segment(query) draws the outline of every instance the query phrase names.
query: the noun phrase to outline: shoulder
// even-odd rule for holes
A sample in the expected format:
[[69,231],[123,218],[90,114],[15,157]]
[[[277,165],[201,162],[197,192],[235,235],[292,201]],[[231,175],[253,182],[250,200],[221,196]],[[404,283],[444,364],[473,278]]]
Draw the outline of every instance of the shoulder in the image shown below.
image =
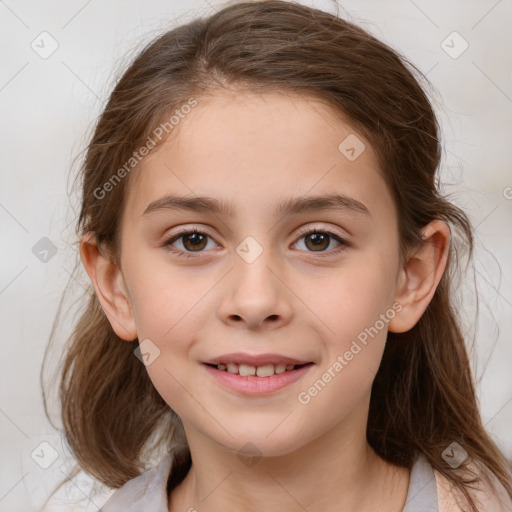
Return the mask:
[[[485,476],[488,472],[484,472],[481,466],[474,462],[468,464],[469,469],[480,478],[479,482],[472,484],[468,491],[475,503],[478,510],[482,512],[512,512],[512,500],[506,491],[504,487],[493,474],[488,477],[492,482],[492,486]],[[439,512],[466,512],[470,510],[467,500],[463,493],[458,489],[444,476],[441,473],[434,469],[439,505]],[[467,471],[464,475],[471,476]]]
[[138,476],[130,480],[115,492],[100,510],[100,512],[142,512],[148,510],[155,512],[167,512],[168,508],[167,483],[173,460],[172,453],[167,453],[161,460],[157,466],[150,469]]

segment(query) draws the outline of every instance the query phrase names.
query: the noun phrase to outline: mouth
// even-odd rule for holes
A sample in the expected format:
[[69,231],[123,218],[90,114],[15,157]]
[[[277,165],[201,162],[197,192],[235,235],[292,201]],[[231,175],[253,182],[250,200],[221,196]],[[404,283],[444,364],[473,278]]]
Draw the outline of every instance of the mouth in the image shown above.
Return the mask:
[[303,367],[312,365],[314,363],[310,362],[309,363],[299,364],[287,364],[283,363],[259,365],[259,366],[246,364],[228,363],[220,363],[216,364],[210,363],[204,363],[208,366],[222,372],[226,372],[230,374],[242,376],[242,377],[249,376],[254,376],[262,378],[266,378],[297,370]]
[[213,379],[227,389],[240,395],[257,396],[271,395],[293,384],[306,375],[315,364],[315,363],[274,354],[265,354],[253,355],[245,353],[237,353],[235,354],[226,354],[203,363],[204,367]]

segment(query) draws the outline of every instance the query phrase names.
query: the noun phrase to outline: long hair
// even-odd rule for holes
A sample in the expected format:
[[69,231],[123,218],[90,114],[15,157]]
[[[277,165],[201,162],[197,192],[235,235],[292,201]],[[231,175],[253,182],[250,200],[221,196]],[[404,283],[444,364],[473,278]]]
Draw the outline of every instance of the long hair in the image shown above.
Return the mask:
[[[119,224],[130,176],[119,172],[164,120],[168,120],[177,109],[225,88],[259,92],[277,91],[320,100],[369,140],[378,158],[379,166],[397,206],[401,253],[422,243],[421,229],[434,219],[445,220],[461,241],[459,247],[452,246],[447,268],[425,313],[410,332],[389,333],[380,368],[373,382],[366,439],[380,457],[389,462],[410,469],[419,452],[424,454],[430,464],[465,494],[476,509],[466,490],[477,478],[469,480],[448,466],[440,454],[456,440],[470,456],[498,478],[512,498],[509,464],[485,430],[481,420],[466,348],[454,309],[451,288],[461,247],[471,256],[473,231],[466,214],[439,194],[437,173],[441,157],[438,121],[420,81],[428,82],[417,68],[397,52],[356,25],[325,12],[294,3],[274,0],[231,4],[208,17],[199,18],[164,33],[146,46],[129,66],[115,86],[95,128],[80,169],[82,203],[76,230],[78,237],[91,231],[118,262]],[[150,439],[153,447],[184,441],[180,420],[154,389],[146,370],[133,353],[137,345],[117,338],[96,297],[91,292],[66,347],[60,379],[59,393],[65,437],[80,467],[107,486],[118,488],[142,471]],[[185,450],[171,477],[180,481],[191,464]],[[106,194],[105,183],[111,184]]]

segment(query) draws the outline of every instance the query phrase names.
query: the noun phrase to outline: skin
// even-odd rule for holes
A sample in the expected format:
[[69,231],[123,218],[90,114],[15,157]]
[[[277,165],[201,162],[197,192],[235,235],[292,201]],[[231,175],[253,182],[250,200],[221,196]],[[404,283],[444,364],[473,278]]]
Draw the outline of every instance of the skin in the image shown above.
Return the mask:
[[[326,106],[310,98],[272,94],[237,94],[225,92],[200,100],[198,106],[181,121],[175,136],[149,155],[131,178],[122,219],[120,266],[113,265],[105,251],[99,252],[93,233],[83,236],[81,258],[114,330],[123,340],[150,339],[161,353],[146,369],[157,390],[182,419],[194,464],[183,482],[170,494],[169,511],[187,511],[191,506],[202,512],[239,510],[340,511],[400,511],[405,504],[410,472],[386,463],[369,447],[365,436],[371,387],[383,353],[387,331],[405,332],[415,325],[429,303],[445,269],[449,243],[449,228],[442,221],[434,221],[423,229],[425,243],[400,260],[396,209],[369,142],[334,116]],[[225,388],[211,377],[201,363],[217,355],[241,351],[254,354],[275,353],[315,362],[303,378],[268,397],[245,397]],[[334,191],[358,200],[368,208],[368,215],[351,211],[325,210],[282,217],[272,216],[272,206],[284,198],[328,194]],[[397,302],[402,308],[308,404],[298,402],[298,393],[305,391],[351,346],[352,341]],[[149,203],[171,193],[192,196],[204,195],[235,202],[236,216],[162,209],[143,215]],[[208,236],[197,253],[187,236],[175,240],[173,247],[198,257],[187,259],[170,252],[163,242],[180,228],[195,227]],[[342,251],[334,237],[317,247],[298,231],[306,226],[331,231],[350,242]],[[367,148],[352,162],[338,150],[339,143],[354,133]],[[264,251],[250,264],[235,251],[248,235],[254,238]],[[242,462],[237,455],[249,441],[262,457],[252,467]]]

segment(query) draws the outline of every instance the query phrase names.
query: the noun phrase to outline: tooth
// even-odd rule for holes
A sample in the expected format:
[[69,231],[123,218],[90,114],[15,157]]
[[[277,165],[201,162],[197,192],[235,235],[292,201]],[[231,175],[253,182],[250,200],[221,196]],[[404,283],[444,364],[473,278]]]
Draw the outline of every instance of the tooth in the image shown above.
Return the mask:
[[224,364],[221,363],[217,365],[218,370],[225,371],[227,368],[228,367]]
[[239,374],[242,376],[256,375],[256,367],[244,364],[240,364],[239,367]]
[[232,363],[228,363],[227,366],[227,370],[229,373],[236,374],[239,372],[239,368],[238,365]]
[[268,377],[274,375],[274,367],[273,363],[268,365],[262,366],[257,367],[256,372],[257,376],[260,377]]
[[295,365],[287,365],[286,368],[287,371],[293,370],[293,369]]
[[275,373],[278,374],[285,372],[286,370],[287,369],[285,364],[279,364],[275,365]]

